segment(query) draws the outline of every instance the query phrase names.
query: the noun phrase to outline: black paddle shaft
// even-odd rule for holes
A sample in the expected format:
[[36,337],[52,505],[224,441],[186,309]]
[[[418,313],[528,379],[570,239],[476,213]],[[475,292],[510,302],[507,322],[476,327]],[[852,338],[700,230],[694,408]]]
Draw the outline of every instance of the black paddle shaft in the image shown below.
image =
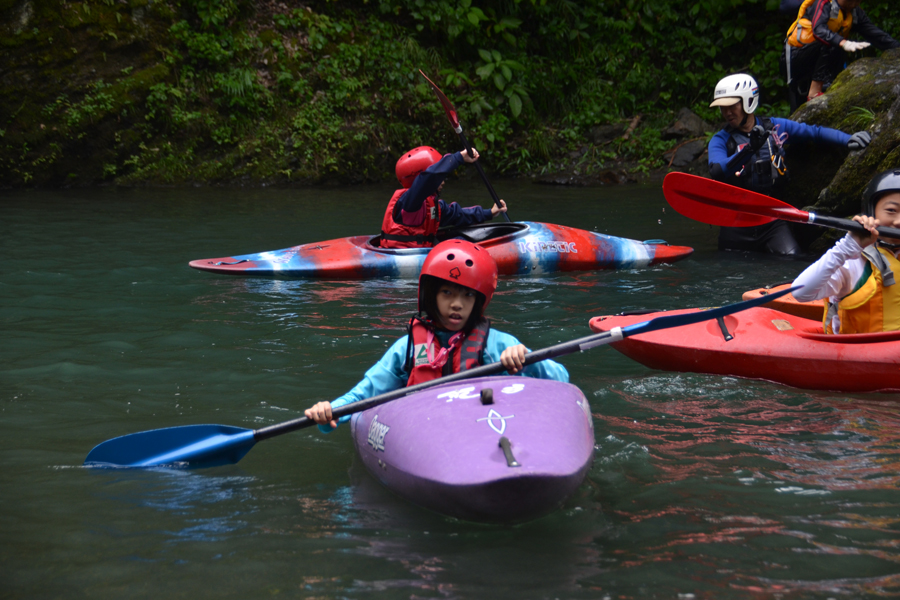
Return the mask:
[[[435,386],[471,378],[494,375],[507,370],[499,361],[446,376],[439,379],[399,389],[335,408],[332,413],[335,420],[344,416],[370,409],[380,405]],[[615,336],[610,332],[602,332],[555,345],[526,354],[523,362],[525,366],[548,359],[556,358],[579,351],[587,350],[603,343],[606,339]],[[259,429],[254,432],[254,438],[258,441],[315,425],[315,421],[304,416],[299,418]]]
[[[809,213],[809,218],[808,223],[838,229],[855,232],[863,234],[868,234],[869,232],[864,226],[855,221],[834,217],[820,215],[813,213]],[[885,236],[900,239],[900,229],[891,227],[879,226],[877,230],[880,236]]]
[[[423,71],[419,70],[424,79],[429,83],[442,106],[443,107],[453,129],[459,136],[469,157],[473,157],[471,146],[465,136],[456,111],[452,104],[446,96]],[[476,160],[475,165],[490,194],[495,205],[501,209],[500,198],[490,183],[481,165]],[[508,214],[504,211],[503,216],[506,222],[511,222]]]
[[[531,352],[526,354],[523,362],[525,366],[548,359],[552,359],[579,351],[585,351],[607,343],[614,342],[631,335],[700,322],[713,319],[767,303],[777,298],[797,290],[798,286],[771,294],[733,304],[691,313],[662,316],[648,321],[590,335]],[[370,409],[385,403],[428,388],[470,378],[493,375],[507,370],[500,362],[495,362],[419,384],[403,388],[352,403],[333,409],[332,413],[335,420],[344,416]],[[254,432],[254,439],[258,441],[314,425],[314,421],[304,417],[262,428]]]
[[[484,182],[495,205],[499,208],[501,208],[500,199],[489,180],[481,165],[478,161],[475,161],[475,166],[479,174]],[[460,126],[459,129],[458,134],[464,146],[469,157],[473,157],[472,151],[471,147]],[[510,223],[510,219],[506,211],[500,214],[502,214],[505,221]]]
[[[254,430],[217,425],[198,425],[160,429],[121,436],[99,444],[89,454],[84,464],[101,464],[105,466],[141,467],[171,465],[210,466],[235,463],[241,459],[256,442],[313,425],[315,421],[302,417],[286,422]],[[791,288],[734,304],[703,310],[668,315],[565,342],[526,354],[523,363],[527,365],[620,340],[627,336],[695,323],[720,317],[763,304],[797,289]],[[506,369],[498,362],[342,406],[333,411],[333,417],[338,418],[371,408],[425,389],[468,378],[498,374]]]

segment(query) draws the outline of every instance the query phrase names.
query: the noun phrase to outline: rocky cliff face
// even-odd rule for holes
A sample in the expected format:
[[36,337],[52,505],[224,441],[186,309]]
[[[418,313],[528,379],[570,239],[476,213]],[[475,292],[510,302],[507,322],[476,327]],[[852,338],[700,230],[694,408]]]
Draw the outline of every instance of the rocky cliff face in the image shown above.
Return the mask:
[[[791,183],[791,199],[796,206],[824,214],[848,217],[859,213],[862,191],[873,176],[882,171],[900,166],[900,48],[885,52],[880,58],[865,58],[854,62],[840,74],[827,93],[801,106],[792,117],[797,121],[839,129],[849,133],[866,129],[872,136],[872,143],[864,150],[851,152],[835,149],[808,148],[801,152],[794,152],[791,162],[792,173],[796,174]],[[823,190],[822,182],[829,182]]]

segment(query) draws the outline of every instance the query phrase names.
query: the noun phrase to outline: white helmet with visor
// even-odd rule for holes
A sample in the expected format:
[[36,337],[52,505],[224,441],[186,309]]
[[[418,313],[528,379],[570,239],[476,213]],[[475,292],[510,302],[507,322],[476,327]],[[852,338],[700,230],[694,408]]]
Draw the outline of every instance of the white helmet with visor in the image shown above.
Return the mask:
[[749,75],[741,73],[728,76],[720,80],[716,86],[714,94],[714,99],[710,106],[731,106],[742,100],[744,112],[749,115],[753,113],[759,105],[759,88],[755,79]]

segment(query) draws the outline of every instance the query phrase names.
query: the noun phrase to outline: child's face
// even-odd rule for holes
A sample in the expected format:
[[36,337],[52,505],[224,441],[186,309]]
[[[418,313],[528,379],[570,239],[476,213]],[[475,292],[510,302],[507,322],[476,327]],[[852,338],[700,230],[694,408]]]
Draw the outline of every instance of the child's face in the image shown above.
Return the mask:
[[879,199],[875,208],[875,217],[881,225],[895,228],[900,227],[900,192],[893,192]]
[[476,292],[470,288],[449,283],[440,285],[437,294],[436,303],[440,318],[440,324],[444,329],[454,332],[460,331],[464,327],[472,312],[476,299]]

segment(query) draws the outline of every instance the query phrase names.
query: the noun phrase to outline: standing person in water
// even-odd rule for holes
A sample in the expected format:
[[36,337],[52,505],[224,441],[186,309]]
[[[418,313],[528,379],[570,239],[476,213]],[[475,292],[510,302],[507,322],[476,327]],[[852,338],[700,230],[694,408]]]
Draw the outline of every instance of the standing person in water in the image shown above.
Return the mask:
[[792,293],[797,300],[803,302],[827,298],[823,325],[826,333],[863,333],[900,330],[900,287],[894,279],[900,275],[900,239],[890,238],[880,239],[876,227],[885,226],[900,228],[900,168],[882,172],[874,178],[863,193],[862,214],[852,218],[865,227],[868,233],[849,232],[816,262],[802,272],[792,284],[803,288]]
[[[778,198],[782,193],[788,177],[784,146],[787,142],[796,143],[814,142],[857,150],[867,147],[871,138],[869,132],[863,131],[850,135],[835,129],[809,125],[782,118],[753,115],[760,103],[759,87],[755,79],[747,74],[741,73],[727,76],[718,82],[711,107],[719,107],[727,126],[713,136],[708,145],[709,172],[712,179]],[[721,227],[719,237],[719,249],[764,252],[783,255],[792,255],[800,252],[800,247],[785,221],[777,220],[771,223],[750,227]]]
[[[568,382],[568,371],[560,364],[552,360],[545,360],[523,367],[524,358],[528,349],[513,336],[492,328],[483,314],[496,289],[498,273],[496,262],[483,248],[464,240],[448,240],[437,245],[426,258],[419,280],[418,299],[418,312],[409,322],[407,335],[398,339],[355,387],[336,400],[319,402],[305,411],[305,415],[317,423],[322,431],[329,432],[339,424],[333,418],[331,409],[377,395],[490,363],[500,362],[509,373]],[[341,423],[348,420],[348,416],[340,419]]]
[[487,210],[479,206],[464,208],[455,203],[447,203],[439,197],[445,178],[463,163],[474,163],[480,155],[474,148],[470,157],[465,151],[443,155],[433,148],[424,146],[415,148],[404,154],[396,163],[396,174],[402,188],[395,191],[387,207],[382,224],[381,248],[426,248],[434,246],[437,242],[436,235],[438,228],[444,226],[457,226],[481,223],[507,210],[505,202],[499,199],[499,205]]

